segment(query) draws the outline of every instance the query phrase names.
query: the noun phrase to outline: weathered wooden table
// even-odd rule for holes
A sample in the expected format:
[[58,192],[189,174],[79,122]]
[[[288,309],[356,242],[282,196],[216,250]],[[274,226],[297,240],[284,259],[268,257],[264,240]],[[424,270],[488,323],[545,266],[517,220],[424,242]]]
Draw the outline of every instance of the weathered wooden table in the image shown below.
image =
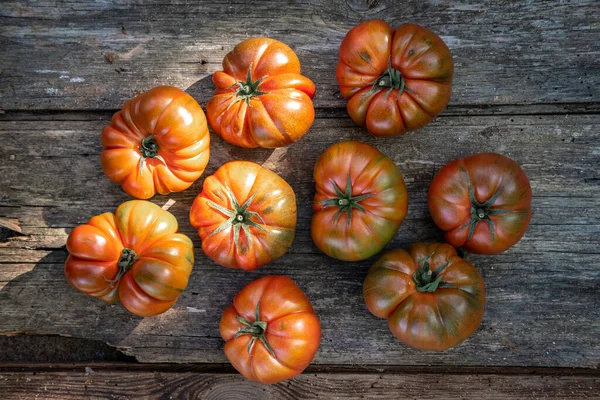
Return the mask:
[[[597,1],[438,1],[316,0],[294,3],[207,1],[180,1],[170,5],[160,1],[4,0],[0,7],[0,216],[14,221],[17,232],[3,228],[0,237],[0,399],[168,398],[515,398],[599,398],[600,322],[600,6]],[[202,254],[199,240],[188,219],[189,206],[202,187],[202,178],[185,192],[151,199],[162,207],[168,200],[183,232],[194,239],[197,260],[187,289],[173,308],[157,318],[134,318],[120,306],[107,306],[76,291],[64,281],[65,239],[71,229],[96,214],[112,210],[129,196],[104,176],[99,161],[101,129],[126,100],[155,85],[166,84],[183,88],[205,106],[213,91],[210,75],[220,68],[221,59],[235,44],[250,36],[270,36],[289,44],[298,54],[305,74],[317,83],[317,119],[306,137],[286,148],[249,150],[233,147],[213,134],[207,176],[228,160],[247,159],[265,165],[284,177],[297,192],[299,211],[297,237],[288,255],[251,274],[219,267]],[[388,248],[404,247],[413,242],[444,239],[427,214],[426,191],[434,173],[449,160],[481,151],[497,151],[517,160],[529,176],[533,191],[533,220],[524,238],[507,252],[494,256],[466,255],[485,277],[488,302],[482,325],[472,337],[454,349],[439,353],[417,351],[395,340],[385,322],[370,315],[362,300],[362,282],[373,259],[355,263],[338,262],[320,253],[310,238],[313,163],[326,146],[346,138],[372,143],[395,161],[404,174],[410,197],[409,215]],[[376,139],[349,119],[335,79],[338,46],[347,31],[361,21],[381,17],[396,26],[406,22],[421,24],[440,34],[452,50],[455,62],[455,82],[451,104],[433,123],[420,131],[396,138]],[[254,279],[269,274],[288,274],[309,295],[321,320],[324,337],[310,369],[293,380],[269,387],[247,382],[227,364],[217,326],[222,312],[238,290]]]

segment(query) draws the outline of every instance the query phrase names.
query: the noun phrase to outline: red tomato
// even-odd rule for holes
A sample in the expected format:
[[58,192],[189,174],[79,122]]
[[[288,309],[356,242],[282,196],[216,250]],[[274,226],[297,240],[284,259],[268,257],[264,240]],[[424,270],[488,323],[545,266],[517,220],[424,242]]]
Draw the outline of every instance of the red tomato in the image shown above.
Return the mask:
[[407,250],[397,249],[384,253],[370,269],[364,283],[363,292],[366,305],[370,312],[378,317],[388,319],[389,328],[398,339],[411,346],[419,349],[441,351],[455,346],[473,334],[480,324],[484,313],[485,296],[483,279],[474,266],[456,255],[456,251],[450,245],[435,243],[430,244],[419,243],[411,245]]
[[101,155],[101,163],[105,174],[112,181],[121,185],[126,192],[132,196],[144,199],[154,196],[156,192],[163,194],[181,191],[191,186],[202,174],[208,162],[210,137],[205,116],[200,106],[190,95],[175,87],[160,86],[143,93],[125,103],[123,109],[114,115],[110,124],[104,128],[101,138],[104,149]]
[[177,233],[178,225],[174,216],[153,203],[140,200],[132,200],[121,204],[114,214],[109,212],[91,218],[88,222],[73,229],[67,240],[67,248],[70,254],[65,262],[65,274],[68,282],[79,291],[111,304],[120,301],[130,312],[139,316],[153,316],[168,310],[176,301],[187,285],[194,261],[193,243],[185,234]]
[[474,253],[491,254],[501,253],[518,242],[524,234],[530,222],[532,193],[527,176],[515,161],[505,156],[494,153],[482,153],[452,161],[443,167],[435,176],[430,187],[428,197],[429,210],[436,225],[446,232],[445,237],[447,242],[456,247],[461,246]]
[[347,109],[350,116],[359,126],[365,126],[370,133],[376,136],[386,136],[399,135],[425,126],[441,113],[450,100],[454,66],[451,52],[443,41],[434,33],[423,27],[411,24],[403,25],[395,30],[383,20],[366,21],[351,29],[341,43],[336,74],[342,96],[348,99]]
[[292,244],[295,235],[296,219],[296,198],[293,190],[286,181],[270,170],[252,162],[242,161],[234,161],[225,164],[204,181],[203,190],[193,202],[190,213],[190,223],[197,229],[202,242],[202,248],[205,254],[219,264],[227,267],[253,270],[282,256]]
[[208,120],[213,130],[228,142],[238,146],[250,148],[258,147],[273,148],[286,146],[299,139],[307,132],[314,120],[314,109],[312,101],[316,90],[313,82],[300,74],[300,63],[294,51],[283,43],[269,38],[250,38],[237,45],[223,60],[223,71],[216,72],[213,76],[213,81],[217,88],[214,96],[207,105]]
[[314,173],[316,192],[313,203],[314,214],[311,225],[311,234],[316,246],[329,256],[342,260],[353,261],[365,259],[378,253],[394,236],[406,216],[408,208],[408,196],[401,172],[393,161],[373,147],[363,143],[352,141],[345,141],[330,146],[319,158],[315,164]]
[[310,364],[320,344],[321,330],[319,321],[309,300],[302,291],[290,278],[281,276],[266,276],[250,283],[235,296],[233,304],[224,311],[219,327],[222,338],[226,341],[224,349],[226,356],[236,370],[250,380],[266,384],[272,384],[298,375]]

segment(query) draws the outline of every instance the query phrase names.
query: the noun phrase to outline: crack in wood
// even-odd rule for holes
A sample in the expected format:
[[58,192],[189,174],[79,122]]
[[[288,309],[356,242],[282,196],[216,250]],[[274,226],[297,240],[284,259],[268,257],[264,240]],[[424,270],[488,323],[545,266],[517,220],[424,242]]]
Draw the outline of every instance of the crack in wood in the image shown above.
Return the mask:
[[114,361],[131,363],[137,361],[132,348],[112,345],[104,341],[63,334],[50,333],[38,330],[0,330],[0,345],[3,349],[2,362],[71,362],[94,361]]

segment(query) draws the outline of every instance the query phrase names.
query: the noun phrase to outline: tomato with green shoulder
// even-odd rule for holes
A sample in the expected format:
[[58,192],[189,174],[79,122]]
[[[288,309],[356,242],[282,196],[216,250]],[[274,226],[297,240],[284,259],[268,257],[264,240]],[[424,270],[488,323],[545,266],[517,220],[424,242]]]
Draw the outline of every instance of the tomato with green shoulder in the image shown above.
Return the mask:
[[397,249],[386,252],[372,265],[364,281],[363,294],[366,306],[373,315],[387,319],[390,330],[398,339],[412,347],[425,350],[442,351],[457,345],[472,335],[478,329],[483,317],[486,298],[483,277],[472,264],[458,256],[454,248],[447,244],[435,243],[416,243],[405,249]]
[[408,208],[408,196],[401,172],[392,160],[372,146],[356,141],[345,141],[332,145],[321,154],[314,166],[314,177],[316,192],[313,202],[313,216],[311,224],[311,235],[314,242],[321,251],[334,258],[349,261],[361,260],[375,255],[393,238],[406,216]]
[[400,135],[423,127],[435,119],[445,108],[451,97],[454,67],[452,55],[448,47],[440,37],[425,27],[413,24],[404,24],[395,29],[383,20],[369,20],[357,25],[348,32],[340,46],[336,75],[341,94],[348,99],[347,106],[348,115],[359,125],[366,127],[369,133],[376,136],[391,136]]
[[454,247],[462,247],[471,252],[485,254],[494,254],[501,253],[517,243],[524,235],[531,219],[532,211],[531,207],[532,191],[528,178],[517,162],[503,155],[495,153],[482,153],[451,161],[438,171],[429,187],[428,198],[429,211],[436,225],[445,232],[445,240]]

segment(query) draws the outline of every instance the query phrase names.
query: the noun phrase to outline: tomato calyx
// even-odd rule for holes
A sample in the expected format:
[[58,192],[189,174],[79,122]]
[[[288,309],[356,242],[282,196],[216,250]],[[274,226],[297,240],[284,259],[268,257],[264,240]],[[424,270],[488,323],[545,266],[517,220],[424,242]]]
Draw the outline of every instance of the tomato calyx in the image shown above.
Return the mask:
[[351,219],[352,209],[355,208],[365,213],[365,209],[358,203],[361,201],[374,195],[373,193],[369,193],[354,197],[352,195],[352,183],[350,174],[348,174],[345,192],[344,193],[332,179],[331,182],[338,197],[318,202],[324,206],[324,208],[330,206],[335,206],[340,207],[334,217],[334,222],[337,222],[338,218],[343,212],[347,212],[347,222],[349,226],[351,223]]
[[467,241],[471,240],[477,223],[484,220],[488,225],[491,237],[493,242],[495,236],[495,229],[493,220],[489,217],[492,215],[497,215],[510,212],[513,210],[492,209],[493,204],[504,190],[500,186],[493,195],[484,203],[480,203],[476,200],[473,187],[471,182],[469,179],[469,194],[471,203],[471,207],[470,211],[471,215],[471,220],[466,224],[460,227],[459,229],[463,229],[469,226]]
[[159,150],[158,145],[155,139],[153,134],[152,134],[142,139],[141,144],[139,148],[140,152],[144,158],[148,157],[153,158],[157,156]]
[[365,94],[368,96],[373,94],[384,88],[389,88],[385,96],[386,97],[395,89],[399,89],[397,96],[398,97],[402,94],[404,90],[412,92],[409,88],[405,86],[405,82],[400,71],[396,69],[391,66],[391,55],[388,61],[388,67],[378,78],[371,82],[369,82],[373,87]]
[[142,170],[144,165],[144,163],[146,158],[155,158],[161,160],[165,164],[166,164],[163,158],[159,154],[159,147],[157,142],[153,134],[152,134],[142,139],[141,144],[139,147],[139,150],[142,156],[140,163],[140,174]]
[[252,80],[252,64],[249,67],[246,81],[238,81],[231,86],[239,86],[231,96],[236,96],[236,99],[230,104],[234,104],[239,101],[245,101],[247,105],[250,105],[250,98],[258,96],[268,94],[268,92],[259,91],[259,87],[265,76],[261,77],[255,81]]
[[247,334],[253,335],[248,345],[247,350],[250,355],[252,348],[257,338],[261,342],[273,357],[276,358],[276,356],[272,348],[269,344],[265,336],[265,334],[267,327],[267,322],[261,321],[259,314],[259,307],[260,301],[256,304],[255,317],[255,321],[251,322],[240,316],[236,316],[236,320],[244,325],[244,327],[240,328],[233,338],[236,339],[241,336]]
[[124,248],[121,253],[121,256],[118,261],[117,264],[119,268],[119,271],[115,278],[111,280],[107,280],[111,288],[114,288],[115,284],[122,278],[124,274],[132,268],[136,261],[137,261],[138,257],[134,251],[128,248]]
[[237,249],[239,246],[239,242],[240,230],[243,230],[247,239],[249,247],[252,245],[252,237],[250,234],[250,227],[256,228],[262,231],[266,232],[265,228],[251,219],[256,217],[264,226],[265,222],[257,212],[249,211],[249,208],[257,193],[252,194],[241,206],[229,187],[225,187],[225,191],[230,200],[233,209],[229,209],[213,202],[214,201],[207,200],[208,205],[214,208],[229,217],[207,237],[210,237],[219,233],[228,228],[233,227],[234,235],[234,242]]
[[417,272],[413,273],[413,278],[416,284],[416,287],[419,292],[435,292],[438,288],[449,287],[456,287],[456,286],[442,280],[442,276],[439,276],[442,271],[450,264],[447,262],[439,267],[435,271],[431,271],[429,261],[431,255],[419,262],[420,265],[421,261],[424,264],[418,266]]

